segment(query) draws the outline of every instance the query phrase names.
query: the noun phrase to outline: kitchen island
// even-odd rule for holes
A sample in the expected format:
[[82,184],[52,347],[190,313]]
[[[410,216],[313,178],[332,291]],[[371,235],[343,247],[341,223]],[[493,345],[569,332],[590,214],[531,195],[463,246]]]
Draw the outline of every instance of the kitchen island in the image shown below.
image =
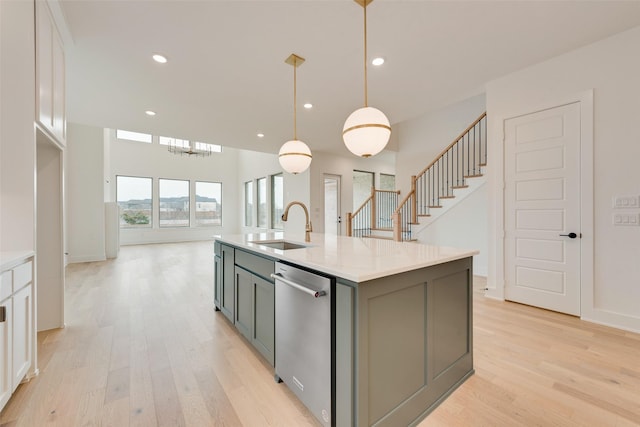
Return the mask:
[[473,373],[472,316],[472,257],[477,251],[438,247],[405,242],[326,235],[313,233],[310,242],[304,242],[303,236],[278,233],[216,236],[216,269],[215,304],[272,365],[275,360],[274,320],[275,305],[272,275],[276,261],[333,278],[331,325],[314,325],[332,329],[331,355],[332,359],[331,416],[313,413],[323,425],[348,426],[394,426],[415,425]]

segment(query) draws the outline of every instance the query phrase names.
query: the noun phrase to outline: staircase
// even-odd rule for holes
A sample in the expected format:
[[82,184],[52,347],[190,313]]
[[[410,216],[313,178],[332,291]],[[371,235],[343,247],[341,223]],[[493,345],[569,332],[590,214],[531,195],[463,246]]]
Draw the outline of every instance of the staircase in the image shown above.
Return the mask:
[[[469,186],[473,180],[483,176],[482,169],[487,163],[487,127],[486,113],[483,113],[428,165],[418,174],[411,177],[411,190],[398,205],[397,201],[398,193],[393,197],[383,196],[382,193],[397,193],[372,189],[372,195],[353,215],[348,214],[347,234],[359,237],[372,237],[392,239],[398,241],[415,241],[421,218],[432,218],[436,212],[441,211],[447,200],[460,196],[465,196],[473,189]],[[392,214],[386,216],[390,209]]]
[[400,191],[378,190],[372,187],[371,194],[353,214],[347,212],[347,235],[357,237],[365,237],[386,238],[391,239],[391,234],[393,230],[392,215],[397,208]]

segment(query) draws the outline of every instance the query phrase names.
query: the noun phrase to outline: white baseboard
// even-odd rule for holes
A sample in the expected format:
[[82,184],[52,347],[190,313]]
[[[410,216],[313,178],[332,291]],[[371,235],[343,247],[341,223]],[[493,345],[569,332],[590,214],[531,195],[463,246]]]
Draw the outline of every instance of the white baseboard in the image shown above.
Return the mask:
[[68,255],[67,259],[68,263],[68,264],[75,263],[94,262],[101,261],[105,261],[106,257],[104,253],[100,254],[90,255],[82,255],[76,256],[72,255]]
[[581,319],[587,321],[598,324],[636,333],[640,333],[640,319],[639,317],[622,314],[600,309],[593,309],[591,312],[585,315],[581,316]]

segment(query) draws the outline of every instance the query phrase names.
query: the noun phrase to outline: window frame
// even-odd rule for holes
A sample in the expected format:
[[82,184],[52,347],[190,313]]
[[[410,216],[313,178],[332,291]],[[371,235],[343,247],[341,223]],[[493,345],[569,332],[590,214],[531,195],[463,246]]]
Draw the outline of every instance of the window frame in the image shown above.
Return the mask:
[[[165,228],[163,229],[172,228],[191,228],[191,179],[162,178],[158,178],[158,228]],[[174,224],[168,225],[162,225],[162,218],[161,205],[162,201],[161,190],[161,181],[179,181],[187,183],[187,198],[189,205],[188,207],[189,209],[187,213],[187,224],[179,225]]]
[[[257,219],[256,224],[257,228],[261,228],[268,229],[269,223],[269,201],[268,188],[267,177],[256,178],[256,197]],[[264,215],[264,223],[261,223],[261,212],[260,183],[264,181],[264,190],[265,194],[264,207],[265,210]]]
[[[115,139],[121,141],[137,142],[138,143],[153,144],[153,135],[151,134],[140,132],[131,131],[123,129],[115,129]],[[120,137],[119,134],[121,132],[127,133],[131,136],[136,135],[140,135],[140,136],[144,135],[149,137],[149,141],[133,138]]]
[[116,203],[120,212],[121,208],[120,201],[118,200],[119,178],[128,178],[143,179],[150,180],[151,184],[150,191],[150,199],[149,220],[149,224],[141,224],[138,226],[124,226],[121,222],[123,213],[121,211],[119,214],[119,229],[153,229],[154,227],[153,215],[154,209],[154,181],[153,177],[140,176],[126,175],[120,175],[116,174],[115,197]]
[[[222,200],[223,196],[223,187],[222,182],[210,181],[194,180],[193,199],[194,227],[223,227],[223,219],[222,210],[223,204]],[[215,212],[219,212],[219,223],[213,223],[209,224],[205,223],[199,223],[197,216],[198,211],[197,204],[197,191],[198,183],[209,184],[218,184],[220,188],[220,200],[215,200],[219,207],[219,211],[217,208]]]
[[[284,211],[284,175],[282,172],[276,174],[270,175],[270,183],[269,181],[270,189],[270,206],[269,210],[271,218],[270,219],[270,223],[271,229],[278,230],[284,230],[284,223],[281,219],[281,216]],[[275,185],[275,180],[278,176],[281,180],[282,190],[282,202],[281,200],[282,212],[278,215],[276,209],[276,203],[275,196],[276,198]]]
[[[244,227],[253,227],[254,211],[254,179],[244,182],[243,186],[244,190],[243,200],[244,210]],[[250,196],[250,205],[247,203]],[[246,188],[249,183],[250,188],[248,189]]]

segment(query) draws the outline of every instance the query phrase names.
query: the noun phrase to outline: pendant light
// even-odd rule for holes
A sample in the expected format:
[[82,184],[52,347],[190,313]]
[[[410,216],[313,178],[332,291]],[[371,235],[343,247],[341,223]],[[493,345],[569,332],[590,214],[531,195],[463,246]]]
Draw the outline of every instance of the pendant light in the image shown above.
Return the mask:
[[311,152],[309,148],[304,142],[297,139],[297,129],[296,120],[297,116],[296,97],[296,73],[297,67],[303,63],[305,59],[292,53],[285,61],[288,64],[292,65],[294,70],[294,100],[293,104],[294,110],[294,135],[293,139],[283,144],[279,151],[279,162],[281,166],[285,171],[293,174],[297,174],[305,171],[310,165],[312,158]]
[[366,7],[374,0],[353,0],[364,8],[364,107],[355,111],[349,116],[345,122],[343,130],[343,139],[346,146],[353,154],[363,157],[370,157],[377,154],[384,149],[388,142],[391,134],[391,129],[389,121],[383,112],[375,108],[368,106],[367,81],[367,28]]

